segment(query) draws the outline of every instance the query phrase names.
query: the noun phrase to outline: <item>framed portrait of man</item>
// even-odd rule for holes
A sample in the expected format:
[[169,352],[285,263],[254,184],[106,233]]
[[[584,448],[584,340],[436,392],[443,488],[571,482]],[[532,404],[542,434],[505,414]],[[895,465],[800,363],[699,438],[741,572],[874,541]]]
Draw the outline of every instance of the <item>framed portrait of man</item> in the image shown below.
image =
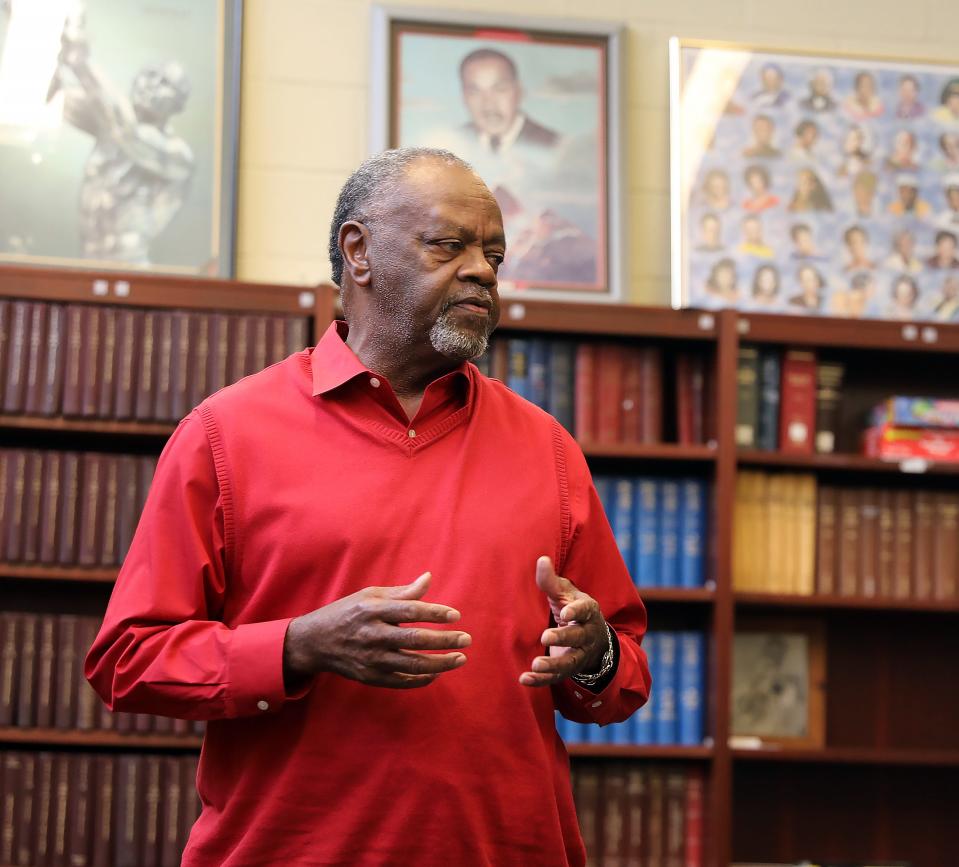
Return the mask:
[[444,148],[469,161],[493,192],[502,210],[507,238],[507,257],[499,271],[500,291],[507,296],[545,297],[574,301],[614,301],[622,297],[622,214],[619,178],[620,146],[619,102],[620,49],[616,25],[519,19],[374,6],[373,15],[371,151],[408,145]]
[[959,65],[865,57],[817,54],[675,39],[670,43],[671,97],[672,292],[674,306],[733,307],[761,312],[902,320],[959,321]]
[[241,0],[0,0],[0,245],[0,262],[149,271],[227,277],[233,274]]

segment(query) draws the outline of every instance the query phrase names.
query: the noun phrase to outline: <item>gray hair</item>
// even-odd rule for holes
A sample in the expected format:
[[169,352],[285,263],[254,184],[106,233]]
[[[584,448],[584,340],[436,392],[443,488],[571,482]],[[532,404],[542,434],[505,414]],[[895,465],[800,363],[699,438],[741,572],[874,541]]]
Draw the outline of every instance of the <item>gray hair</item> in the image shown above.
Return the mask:
[[403,180],[410,166],[421,160],[433,160],[451,167],[456,166],[472,172],[472,166],[449,151],[435,148],[409,147],[384,151],[368,158],[350,176],[340,191],[335,207],[330,229],[329,250],[333,282],[341,286],[344,262],[339,243],[339,233],[343,224],[351,221],[368,222],[373,215],[372,210],[378,203],[384,201],[399,182]]

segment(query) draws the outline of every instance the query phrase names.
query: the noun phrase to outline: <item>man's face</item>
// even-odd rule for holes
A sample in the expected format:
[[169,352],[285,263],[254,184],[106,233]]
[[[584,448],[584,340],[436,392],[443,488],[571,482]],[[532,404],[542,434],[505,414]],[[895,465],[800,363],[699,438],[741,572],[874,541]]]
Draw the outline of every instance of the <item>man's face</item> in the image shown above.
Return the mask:
[[411,166],[405,179],[368,222],[371,236],[369,258],[375,316],[384,339],[398,346],[426,353],[434,351],[451,358],[465,360],[482,354],[500,316],[496,273],[505,253],[505,237],[499,205],[483,182],[470,171],[431,160],[422,160]]
[[752,244],[762,244],[762,231],[760,222],[754,218],[749,218],[743,222],[743,231],[745,241]]
[[910,79],[904,79],[900,84],[899,92],[901,101],[907,104],[911,104],[915,102],[918,95],[916,84]]
[[517,116],[521,99],[521,89],[508,64],[497,58],[486,58],[472,61],[463,69],[463,97],[475,125],[482,133],[499,136],[507,132]]
[[899,196],[902,204],[906,210],[913,210],[918,195],[918,191],[915,186],[901,185],[899,187]]
[[914,251],[914,238],[912,234],[908,232],[903,232],[896,237],[895,244],[895,248],[905,260],[911,259]]

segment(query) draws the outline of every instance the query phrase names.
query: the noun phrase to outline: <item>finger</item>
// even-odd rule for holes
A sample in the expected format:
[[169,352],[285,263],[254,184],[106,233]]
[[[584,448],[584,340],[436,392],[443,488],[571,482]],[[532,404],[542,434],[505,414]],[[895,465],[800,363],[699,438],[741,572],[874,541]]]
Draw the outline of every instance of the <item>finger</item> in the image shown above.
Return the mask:
[[385,673],[368,674],[363,681],[367,685],[399,689],[411,689],[424,687],[434,682],[439,675],[434,674],[420,675],[399,674],[401,673]]
[[545,630],[541,638],[541,642],[544,646],[553,647],[584,648],[589,641],[589,637],[585,628],[577,624],[554,628]]
[[568,623],[574,621],[578,623],[585,623],[589,621],[596,615],[599,610],[598,604],[590,597],[576,590],[576,597],[567,603],[560,612],[560,616],[562,620]]
[[536,564],[536,583],[540,590],[550,599],[561,603],[565,601],[564,593],[565,589],[562,583],[566,579],[561,579],[555,572],[551,558],[547,556],[540,556]]
[[429,586],[431,579],[431,573],[427,571],[423,573],[412,582],[408,584],[391,587],[378,588],[382,591],[382,595],[388,598],[401,599],[419,599],[424,595]]
[[390,646],[408,650],[442,650],[468,647],[472,642],[471,636],[464,632],[429,629],[407,628],[390,628],[388,634]]
[[445,605],[423,602],[416,600],[395,600],[389,599],[381,602],[378,612],[380,619],[388,623],[398,624],[403,623],[450,623],[460,619],[460,614],[457,610]]
[[461,653],[431,654],[408,651],[398,651],[382,654],[374,664],[378,670],[394,673],[417,675],[431,674],[436,675],[462,666],[466,661],[466,656]]
[[559,679],[567,677],[578,671],[584,658],[583,652],[578,650],[569,652],[558,656],[539,656],[534,659],[530,669],[532,673],[552,675]]
[[525,672],[519,676],[519,681],[521,685],[533,687],[544,687],[551,686],[559,682],[563,679],[550,674],[543,674],[531,672]]

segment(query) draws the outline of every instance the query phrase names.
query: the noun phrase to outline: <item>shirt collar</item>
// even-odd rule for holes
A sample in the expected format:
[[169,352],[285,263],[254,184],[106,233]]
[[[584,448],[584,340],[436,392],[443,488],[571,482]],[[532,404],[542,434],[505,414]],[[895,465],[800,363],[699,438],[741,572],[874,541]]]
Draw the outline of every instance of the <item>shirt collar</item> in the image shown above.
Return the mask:
[[[361,375],[374,375],[345,343],[348,333],[347,322],[338,320],[330,325],[311,353],[311,366],[314,397],[332,391]],[[436,382],[447,379],[452,383],[462,378],[468,387],[467,395],[472,396],[473,380],[470,365],[465,362],[453,371],[439,378]]]
[[[517,113],[516,117],[508,130],[499,137],[499,141],[497,152],[501,152],[509,148],[516,142],[525,123],[527,117],[522,113]],[[484,132],[480,134],[481,143],[488,149],[491,149],[491,136]]]

